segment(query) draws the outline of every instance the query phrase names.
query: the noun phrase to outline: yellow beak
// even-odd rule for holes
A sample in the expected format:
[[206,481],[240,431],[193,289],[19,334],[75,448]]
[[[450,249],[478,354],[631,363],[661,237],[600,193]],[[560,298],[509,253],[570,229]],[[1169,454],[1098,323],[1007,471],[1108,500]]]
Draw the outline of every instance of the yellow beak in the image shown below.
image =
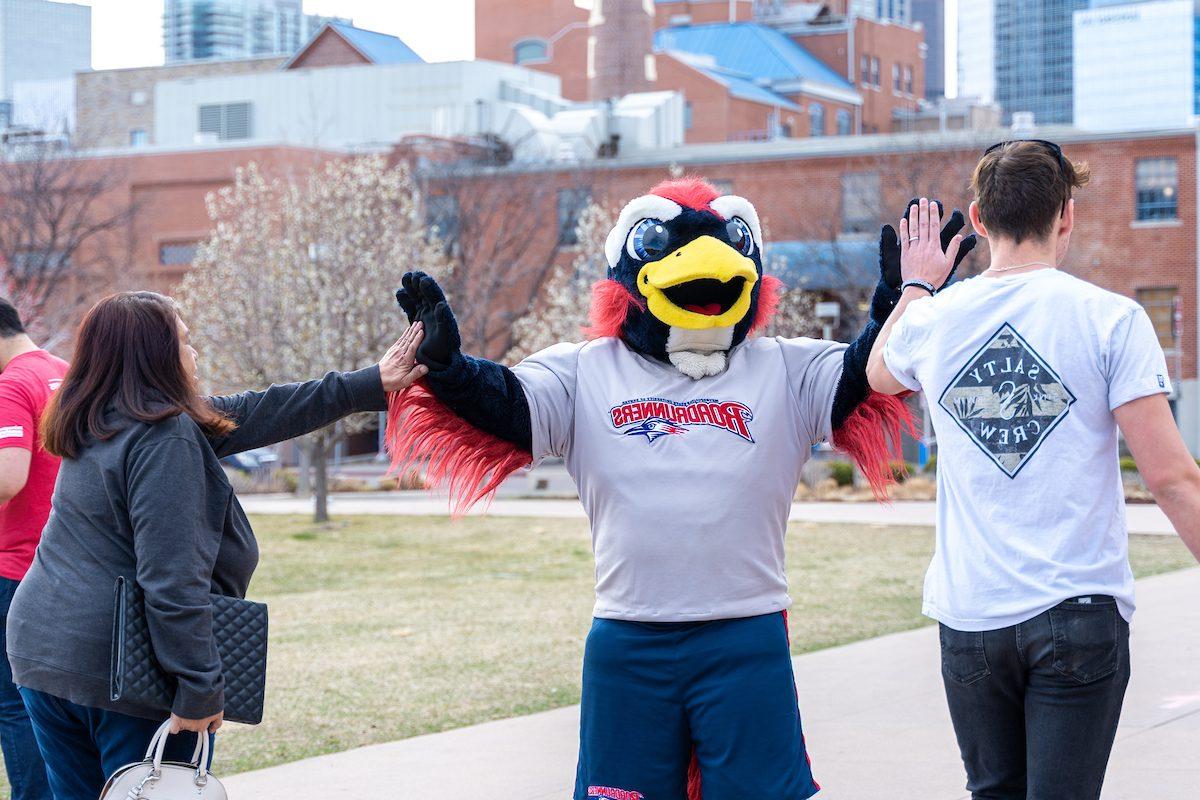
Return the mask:
[[[638,289],[647,300],[648,309],[657,319],[670,326],[691,329],[702,329],[733,326],[742,320],[749,310],[753,287],[759,278],[754,262],[727,244],[711,236],[702,236],[685,245],[663,259],[646,264],[639,272],[637,280]],[[740,292],[729,306],[717,314],[707,314],[689,310],[674,302],[669,295],[679,296],[679,289],[692,281],[720,281],[720,299],[730,300],[740,284]]]

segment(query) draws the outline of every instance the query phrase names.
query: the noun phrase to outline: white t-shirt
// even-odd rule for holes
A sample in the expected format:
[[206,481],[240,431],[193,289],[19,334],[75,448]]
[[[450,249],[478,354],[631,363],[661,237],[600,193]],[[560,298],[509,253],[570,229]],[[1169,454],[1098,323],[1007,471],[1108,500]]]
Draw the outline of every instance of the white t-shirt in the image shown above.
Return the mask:
[[605,338],[582,344],[559,344],[535,354],[513,368],[530,403],[534,462],[551,455],[561,456],[576,483],[591,524],[596,567],[596,617],[644,621],[681,621],[738,618],[774,612],[789,607],[783,544],[791,502],[811,446],[829,435],[832,400],[841,371],[845,345],[808,339],[759,338],[742,343],[731,352],[727,369],[718,375],[694,381],[672,366],[637,354],[616,338]]
[[1059,271],[1046,269],[1013,276],[972,278],[931,297],[914,301],[895,325],[883,351],[885,363],[897,380],[916,392],[924,390],[938,441],[936,550],[925,580],[923,613],[961,631],[1000,629],[1028,620],[1064,600],[1090,594],[1111,594],[1127,620],[1134,609],[1134,581],[1129,565],[1123,491],[1118,461],[1118,430],[1112,410],[1134,399],[1171,391],[1165,359],[1149,318],[1137,303]]

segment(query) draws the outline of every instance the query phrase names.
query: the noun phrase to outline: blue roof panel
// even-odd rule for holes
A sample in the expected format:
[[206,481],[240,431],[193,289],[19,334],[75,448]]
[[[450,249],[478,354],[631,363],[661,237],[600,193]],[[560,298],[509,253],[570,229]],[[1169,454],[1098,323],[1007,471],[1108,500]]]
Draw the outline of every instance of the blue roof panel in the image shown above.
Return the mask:
[[732,96],[759,103],[797,111],[803,110],[799,105],[744,76],[731,71],[708,67],[698,64],[691,64],[700,72],[726,86]]
[[359,50],[374,64],[423,63],[423,59],[396,36],[363,29],[339,23],[329,23],[333,28]]
[[879,280],[877,242],[867,239],[835,242],[815,240],[802,241],[798,240],[768,242],[765,247],[766,265],[791,288],[811,291],[836,290],[851,288],[870,290]]
[[853,90],[853,85],[797,43],[778,31],[755,23],[738,22],[671,27],[658,30],[655,34],[654,45],[657,50],[677,51],[710,56],[720,67],[742,73],[753,78],[780,81],[807,79],[843,89]]

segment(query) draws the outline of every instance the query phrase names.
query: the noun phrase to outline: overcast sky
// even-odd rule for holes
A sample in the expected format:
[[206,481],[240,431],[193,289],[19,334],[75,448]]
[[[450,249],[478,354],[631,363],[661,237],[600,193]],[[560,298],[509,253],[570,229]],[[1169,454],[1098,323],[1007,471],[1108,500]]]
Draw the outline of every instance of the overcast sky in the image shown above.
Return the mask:
[[[349,17],[360,27],[397,35],[428,61],[463,60],[473,57],[473,0],[438,0],[434,3],[423,0],[304,0],[305,11],[312,13]],[[162,64],[162,0],[74,0],[92,7],[93,68],[102,69]]]

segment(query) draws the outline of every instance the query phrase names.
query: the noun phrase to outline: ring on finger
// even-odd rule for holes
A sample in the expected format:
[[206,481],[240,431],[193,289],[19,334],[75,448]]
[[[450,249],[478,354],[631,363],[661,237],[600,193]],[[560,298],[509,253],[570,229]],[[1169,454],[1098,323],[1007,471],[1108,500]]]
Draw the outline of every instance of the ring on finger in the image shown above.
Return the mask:
[[908,241],[915,241],[920,239],[920,235],[917,235],[909,237]]

